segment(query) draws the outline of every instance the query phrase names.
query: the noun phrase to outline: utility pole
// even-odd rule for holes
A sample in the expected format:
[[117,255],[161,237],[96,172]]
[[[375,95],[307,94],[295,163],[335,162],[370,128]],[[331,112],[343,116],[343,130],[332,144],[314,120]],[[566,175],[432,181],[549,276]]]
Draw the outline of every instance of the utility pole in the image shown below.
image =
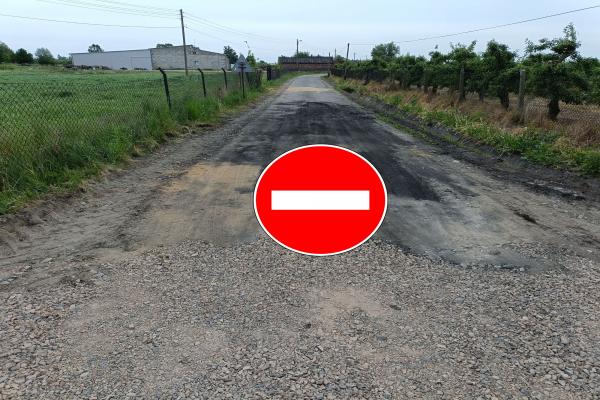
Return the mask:
[[296,41],[296,53],[297,67],[298,72],[299,70],[299,42],[301,42],[301,40],[297,38]]
[[347,62],[349,59],[349,53],[350,43],[347,43],[347,47],[346,58]]
[[334,48],[334,61],[337,57],[337,48]]
[[185,29],[182,9],[180,9],[180,14],[181,26],[183,43],[184,61],[185,71],[186,77],[188,74],[188,66],[187,53],[187,49],[185,35]]
[[356,59],[356,54],[354,51],[353,56],[353,61],[357,60]]

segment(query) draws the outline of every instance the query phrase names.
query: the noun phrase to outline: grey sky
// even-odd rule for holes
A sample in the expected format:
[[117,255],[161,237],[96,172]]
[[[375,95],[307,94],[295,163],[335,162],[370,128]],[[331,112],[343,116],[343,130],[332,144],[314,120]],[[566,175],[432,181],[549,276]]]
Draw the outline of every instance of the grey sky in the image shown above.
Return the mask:
[[[490,26],[595,5],[594,1],[523,1],[509,0],[483,1],[467,0],[448,2],[426,0],[416,1],[368,1],[309,0],[297,1],[279,0],[241,1],[237,0],[215,1],[179,0],[172,1],[148,0],[111,0],[114,7],[117,1],[149,7],[173,8],[172,17],[163,18],[147,16],[126,15],[66,5],[63,0],[12,0],[1,2],[0,13],[44,18],[108,24],[159,26],[172,26],[172,29],[151,29],[90,26],[17,19],[0,16],[0,39],[13,48],[23,47],[32,52],[39,47],[48,47],[55,55],[86,51],[89,44],[98,43],[106,50],[121,50],[153,47],[158,42],[182,43],[176,10],[181,8],[187,13],[236,30],[251,33],[247,35],[222,30],[190,19],[187,23],[191,29],[187,31],[188,42],[207,50],[222,51],[223,45],[230,45],[238,51],[248,52],[244,39],[258,58],[274,62],[279,54],[291,55],[295,50],[295,38],[301,38],[300,49],[316,54],[338,53],[345,55],[346,43],[376,43],[407,40]],[[534,40],[561,35],[563,27],[570,22],[574,23],[582,44],[581,53],[586,56],[600,57],[600,8],[499,29],[448,38],[401,44],[401,52],[415,54],[427,54],[437,44],[441,50],[448,50],[450,42],[468,43],[477,39],[479,51],[493,38],[523,52],[525,38]],[[371,46],[350,45],[350,57],[363,58],[369,54]],[[95,0],[65,0],[79,4],[103,2]]]

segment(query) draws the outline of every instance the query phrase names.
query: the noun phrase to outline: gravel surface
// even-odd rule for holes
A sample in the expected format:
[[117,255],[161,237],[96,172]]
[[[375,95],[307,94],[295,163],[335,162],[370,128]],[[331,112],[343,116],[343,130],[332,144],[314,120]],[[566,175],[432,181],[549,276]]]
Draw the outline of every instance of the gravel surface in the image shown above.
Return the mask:
[[[223,126],[181,138],[148,157],[69,198],[33,207],[20,215],[0,217],[0,399],[110,399],[257,398],[600,399],[600,251],[600,208],[595,200],[542,193],[457,159],[383,123],[314,76],[298,77],[252,109]],[[372,161],[387,182],[389,204],[385,222],[371,241],[350,253],[323,258],[300,255],[279,247],[261,231],[252,207],[252,194],[258,174],[274,157],[294,147],[313,143],[331,143],[354,149]]]
[[600,398],[600,293],[600,264],[529,243],[513,245],[526,253],[554,258],[559,268],[536,273],[489,267],[462,267],[408,254],[393,245],[373,240],[348,254],[317,259],[292,253],[263,238],[252,244],[220,247],[204,242],[187,242],[131,254],[116,263],[81,261],[65,267],[73,273],[56,284],[25,289],[12,287],[0,292],[0,399],[19,398],[45,399],[164,398],[389,398],[577,399]]

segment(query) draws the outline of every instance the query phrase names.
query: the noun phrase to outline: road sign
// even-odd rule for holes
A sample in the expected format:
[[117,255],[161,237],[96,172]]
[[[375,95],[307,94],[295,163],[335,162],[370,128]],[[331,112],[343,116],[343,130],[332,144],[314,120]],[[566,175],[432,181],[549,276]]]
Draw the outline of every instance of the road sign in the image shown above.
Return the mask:
[[380,175],[371,163],[357,153],[341,147],[328,145],[310,145],[291,150],[278,157],[267,166],[258,179],[254,194],[254,207],[257,218],[262,227],[271,238],[286,248],[300,253],[319,256],[338,254],[354,248],[368,240],[380,226],[384,218],[387,205],[387,195],[385,185]]
[[233,68],[233,72],[254,72],[254,68],[248,63],[245,57],[241,54],[240,54],[237,61],[234,66]]

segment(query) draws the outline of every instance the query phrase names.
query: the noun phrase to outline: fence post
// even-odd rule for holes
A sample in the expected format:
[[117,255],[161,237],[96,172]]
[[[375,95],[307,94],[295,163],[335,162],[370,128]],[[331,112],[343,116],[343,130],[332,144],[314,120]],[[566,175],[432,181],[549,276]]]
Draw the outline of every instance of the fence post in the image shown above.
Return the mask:
[[167,100],[169,109],[171,109],[171,101],[168,83],[167,76],[165,72],[162,68],[158,68],[162,75],[163,79],[164,87]]
[[205,79],[203,71],[199,68],[198,69],[199,73],[200,72],[202,80],[203,92],[205,99],[207,96],[205,83]]
[[465,86],[465,71],[464,66],[462,66],[460,71],[459,84],[459,101],[463,101],[466,99]]
[[226,71],[224,68],[221,68],[223,72],[224,76],[225,89],[227,90],[228,88],[227,78]]
[[520,77],[519,81],[518,102],[518,108],[521,120],[522,119],[524,118],[525,106],[525,85],[527,77],[526,70],[521,68],[519,77]]
[[247,97],[245,95],[245,86],[244,79],[245,75],[244,70],[245,69],[243,63],[241,63],[240,68],[240,76],[242,89],[243,97],[243,98]]

